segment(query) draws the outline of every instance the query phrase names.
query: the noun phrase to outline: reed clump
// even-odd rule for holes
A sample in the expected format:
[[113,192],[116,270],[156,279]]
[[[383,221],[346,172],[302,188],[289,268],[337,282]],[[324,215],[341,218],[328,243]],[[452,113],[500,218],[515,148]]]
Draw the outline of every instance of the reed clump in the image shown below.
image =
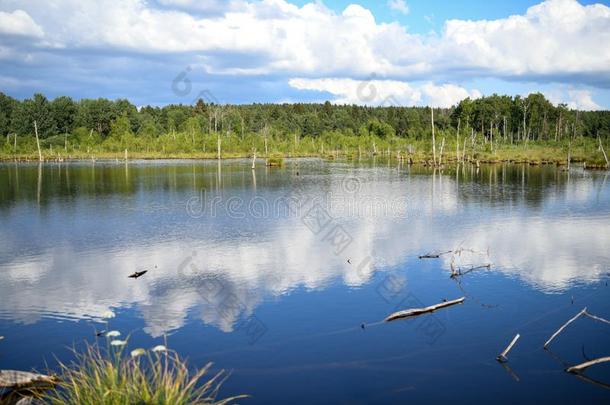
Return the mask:
[[75,360],[68,364],[60,363],[60,382],[56,387],[44,395],[44,400],[51,404],[104,404],[108,405],[131,404],[226,404],[244,396],[218,399],[219,390],[225,378],[225,374],[221,371],[210,376],[211,363],[198,370],[190,370],[185,360],[176,353],[163,347],[151,350],[137,349],[131,351],[130,355],[125,355],[123,350],[109,347],[107,351],[101,349],[96,345],[88,345],[82,353],[75,353]]
[[283,167],[284,163],[284,158],[281,156],[272,156],[267,159],[267,166],[276,167]]

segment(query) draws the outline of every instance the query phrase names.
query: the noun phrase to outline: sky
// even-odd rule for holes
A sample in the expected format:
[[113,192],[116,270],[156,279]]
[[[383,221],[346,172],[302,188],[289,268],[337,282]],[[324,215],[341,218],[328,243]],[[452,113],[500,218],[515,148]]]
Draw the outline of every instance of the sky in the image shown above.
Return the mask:
[[554,103],[566,103],[569,107],[589,110],[610,109],[610,0],[598,2],[586,0],[506,1],[377,0],[225,0],[0,0],[0,91],[22,100],[39,91],[51,98],[63,95],[79,98],[127,98],[138,106],[177,103],[190,104],[199,98],[216,103],[242,103],[325,102],[376,105],[428,105],[447,108],[465,97],[475,98],[495,93],[512,95],[542,92]]

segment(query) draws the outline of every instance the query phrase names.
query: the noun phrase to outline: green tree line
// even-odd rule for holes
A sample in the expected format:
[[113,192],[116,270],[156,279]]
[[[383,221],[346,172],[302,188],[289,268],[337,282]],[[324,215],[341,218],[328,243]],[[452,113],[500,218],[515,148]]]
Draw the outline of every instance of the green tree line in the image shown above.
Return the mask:
[[[79,127],[92,130],[103,138],[109,136],[114,123],[121,119],[128,125],[128,130],[135,135],[143,134],[157,136],[170,132],[183,132],[193,128],[203,132],[228,131],[238,134],[259,132],[266,127],[287,135],[297,133],[303,136],[320,136],[326,131],[340,130],[356,135],[373,132],[382,137],[393,136],[418,138],[428,136],[431,128],[429,107],[370,107],[353,105],[313,104],[271,104],[221,105],[207,104],[201,99],[194,105],[173,104],[162,107],[145,106],[139,109],[126,99],[110,100],[104,98],[75,100],[65,96],[50,100],[40,93],[31,98],[20,101],[0,92],[0,135],[16,134],[20,136],[33,134],[33,121],[36,120],[41,138],[62,134],[70,134]],[[516,140],[535,140],[560,138],[568,135],[597,137],[610,135],[610,111],[581,111],[570,109],[564,103],[554,107],[541,93],[533,93],[525,98],[494,95],[473,100],[467,98],[454,107],[447,109],[435,109],[435,124],[438,129],[457,128],[458,124],[490,137],[496,134]]]
[[[245,152],[254,148],[282,152],[322,152],[332,149],[354,148],[363,143],[374,148],[390,148],[402,140],[427,141],[431,139],[431,112],[429,107],[419,107],[336,105],[329,102],[321,103],[220,105],[199,100],[193,105],[173,104],[161,107],[149,106],[138,108],[126,99],[110,100],[105,98],[76,100],[63,96],[50,100],[42,94],[35,94],[30,99],[18,100],[0,92],[0,134],[6,139],[4,151],[29,151],[33,148],[34,120],[45,148],[63,149],[67,151],[131,151],[173,153],[195,151],[213,153],[222,140],[224,151]],[[485,142],[511,144],[545,141],[560,142],[579,138],[606,139],[610,136],[610,111],[577,111],[564,104],[555,106],[538,92],[524,97],[494,95],[473,100],[467,98],[450,108],[434,108],[434,125],[438,136],[476,137]]]

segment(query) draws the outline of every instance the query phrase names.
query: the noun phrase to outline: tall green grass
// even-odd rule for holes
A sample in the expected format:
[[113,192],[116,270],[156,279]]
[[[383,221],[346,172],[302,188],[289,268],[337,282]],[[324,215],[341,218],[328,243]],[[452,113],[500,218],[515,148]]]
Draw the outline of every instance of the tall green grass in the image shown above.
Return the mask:
[[93,404],[116,405],[139,404],[170,404],[174,405],[189,404],[226,404],[246,396],[241,396],[219,399],[218,392],[226,376],[222,371],[210,376],[210,363],[200,370],[190,371],[185,361],[172,351],[146,351],[139,349],[131,352],[131,356],[124,354],[123,350],[109,347],[107,352],[94,345],[87,345],[83,353],[75,353],[76,359],[68,364],[60,363],[60,383],[43,397],[49,404]]

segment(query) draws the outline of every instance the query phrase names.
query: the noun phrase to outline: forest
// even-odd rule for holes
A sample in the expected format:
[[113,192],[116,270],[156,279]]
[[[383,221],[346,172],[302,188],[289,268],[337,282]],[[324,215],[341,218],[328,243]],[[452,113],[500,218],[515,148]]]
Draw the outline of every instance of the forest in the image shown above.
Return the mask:
[[412,155],[413,160],[425,161],[438,153],[448,159],[473,158],[490,161],[501,160],[565,161],[568,153],[575,161],[587,161],[593,165],[607,165],[605,146],[610,136],[610,111],[579,111],[562,104],[555,106],[540,93],[533,93],[526,97],[494,95],[473,100],[467,98],[450,108],[419,107],[336,105],[329,102],[322,103],[221,105],[198,100],[194,105],[174,104],[161,107],[149,106],[137,107],[126,99],[109,100],[104,98],[74,100],[66,95],[51,100],[40,93],[21,101],[0,92],[0,134],[5,139],[0,152],[3,158],[36,158],[39,143],[44,158],[135,157],[226,157],[249,156],[256,152],[260,156],[329,156],[364,154]]

